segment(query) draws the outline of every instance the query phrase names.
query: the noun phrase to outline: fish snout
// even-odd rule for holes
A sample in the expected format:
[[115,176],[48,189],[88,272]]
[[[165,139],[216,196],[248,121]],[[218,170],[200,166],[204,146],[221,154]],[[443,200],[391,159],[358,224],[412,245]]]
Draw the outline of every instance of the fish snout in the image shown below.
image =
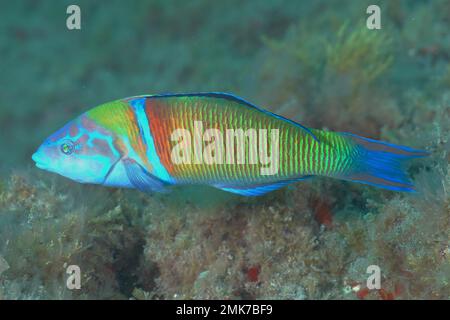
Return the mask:
[[32,155],[32,159],[35,163],[36,167],[40,168],[41,169],[46,169],[45,160],[43,158],[42,153],[38,150]]

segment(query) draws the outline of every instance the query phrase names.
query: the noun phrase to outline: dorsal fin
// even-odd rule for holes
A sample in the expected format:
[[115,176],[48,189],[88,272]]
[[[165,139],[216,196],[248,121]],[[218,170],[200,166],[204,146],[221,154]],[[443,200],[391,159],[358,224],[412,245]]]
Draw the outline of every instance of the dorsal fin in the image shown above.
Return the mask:
[[282,120],[290,123],[304,130],[308,134],[315,140],[319,142],[318,138],[314,135],[310,129],[294,121],[284,117],[263,109],[257,106],[238,96],[232,94],[220,92],[201,92],[197,93],[170,93],[150,95],[145,97],[156,98],[179,97],[208,97],[224,99],[236,102],[240,104],[248,107],[253,108],[270,116],[272,116]]

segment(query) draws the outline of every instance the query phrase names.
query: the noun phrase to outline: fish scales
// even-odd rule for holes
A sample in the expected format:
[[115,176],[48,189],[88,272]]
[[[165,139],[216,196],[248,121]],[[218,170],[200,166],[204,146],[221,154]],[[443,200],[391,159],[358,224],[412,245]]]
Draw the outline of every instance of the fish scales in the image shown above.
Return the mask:
[[[170,173],[179,182],[208,182],[227,181],[234,182],[244,180],[248,182],[269,182],[281,179],[292,179],[301,174],[314,172],[314,165],[310,164],[311,170],[307,172],[298,172],[295,166],[290,165],[291,161],[297,162],[302,155],[292,154],[296,143],[302,139],[311,140],[300,128],[276,118],[271,118],[257,110],[245,108],[233,101],[218,101],[214,98],[178,97],[164,99],[158,98],[146,100],[146,111],[150,119],[158,118],[158,122],[151,125],[153,134],[156,140],[161,142],[157,151]],[[193,133],[195,121],[201,122],[204,129],[215,128],[223,132],[229,129],[241,129],[245,131],[249,129],[267,129],[269,136],[271,128],[280,130],[280,137],[283,137],[279,152],[280,156],[280,169],[278,174],[265,177],[258,174],[261,164],[249,164],[249,152],[245,152],[245,164],[189,164],[174,166],[169,163],[170,153],[173,147],[170,141],[171,133],[177,129],[185,129]],[[245,150],[249,149],[248,139],[245,140]],[[202,143],[203,150],[208,143]],[[270,150],[270,140],[267,148]],[[173,118],[178,120],[170,122]]]

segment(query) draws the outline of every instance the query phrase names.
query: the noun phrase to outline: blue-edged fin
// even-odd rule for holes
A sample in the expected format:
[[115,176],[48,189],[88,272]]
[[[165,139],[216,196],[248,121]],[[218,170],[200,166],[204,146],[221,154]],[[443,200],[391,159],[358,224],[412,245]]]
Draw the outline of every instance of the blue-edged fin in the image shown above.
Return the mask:
[[127,175],[132,185],[139,190],[146,193],[151,192],[158,192],[162,193],[168,191],[165,187],[166,183],[148,172],[145,168],[135,161],[131,159],[124,159],[123,162],[125,169]]
[[356,145],[357,151],[356,155],[353,160],[352,167],[345,175],[340,177],[347,180],[363,183],[390,190],[396,191],[411,192],[416,191],[405,170],[407,162],[412,159],[426,156],[430,154],[425,151],[366,138],[348,133],[341,133],[341,135],[349,139]]
[[313,176],[304,176],[299,178],[291,180],[282,181],[270,184],[260,184],[256,185],[238,186],[227,185],[219,184],[213,186],[224,191],[225,191],[237,194],[244,196],[260,196],[265,194],[269,192],[277,190],[289,184],[312,177]]
[[224,99],[236,102],[244,106],[255,109],[268,115],[282,120],[290,123],[302,129],[314,139],[318,142],[320,142],[313,132],[308,128],[294,121],[268,111],[257,106],[238,96],[232,94],[221,92],[199,92],[197,93],[171,93],[151,95],[147,97],[156,98],[179,97],[208,97],[213,98]]

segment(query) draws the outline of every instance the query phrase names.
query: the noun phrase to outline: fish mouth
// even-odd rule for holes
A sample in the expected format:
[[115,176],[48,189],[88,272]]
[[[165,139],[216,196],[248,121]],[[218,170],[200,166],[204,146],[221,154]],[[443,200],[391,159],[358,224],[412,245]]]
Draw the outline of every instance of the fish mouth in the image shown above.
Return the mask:
[[47,167],[40,157],[39,156],[37,152],[32,155],[32,159],[35,163],[36,167],[40,168],[41,169],[46,169]]

